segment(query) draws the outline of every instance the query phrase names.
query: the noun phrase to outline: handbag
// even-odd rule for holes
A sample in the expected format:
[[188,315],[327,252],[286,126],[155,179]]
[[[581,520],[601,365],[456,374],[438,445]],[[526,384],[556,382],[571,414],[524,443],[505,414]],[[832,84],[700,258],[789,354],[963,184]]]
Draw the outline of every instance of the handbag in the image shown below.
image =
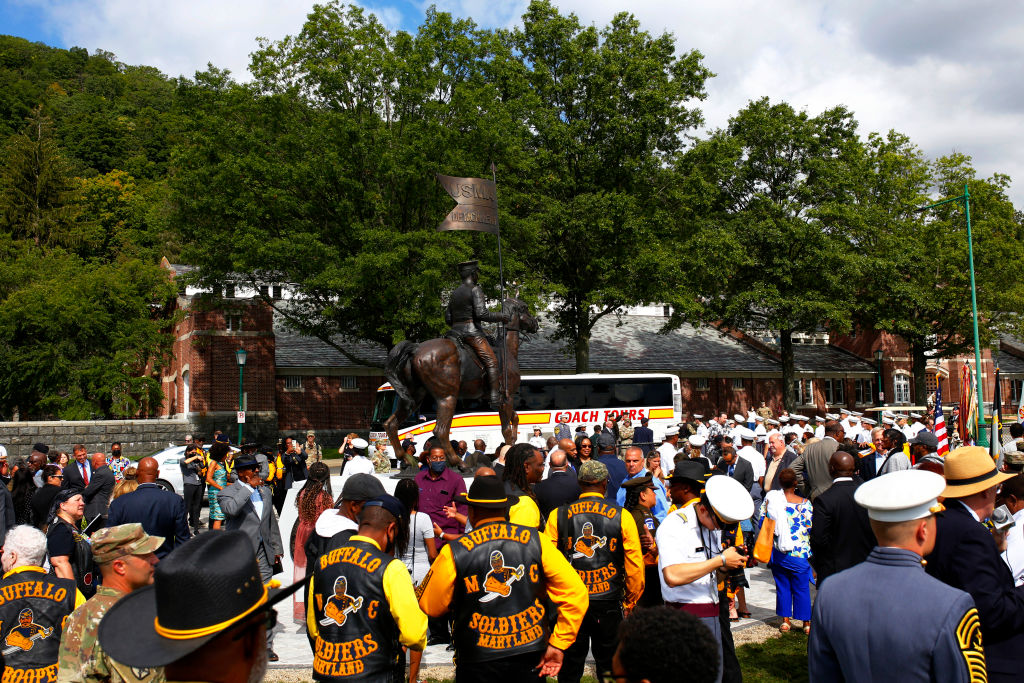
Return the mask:
[[768,563],[770,562],[774,545],[775,520],[766,516],[763,522],[754,546],[753,555],[754,559],[759,562]]

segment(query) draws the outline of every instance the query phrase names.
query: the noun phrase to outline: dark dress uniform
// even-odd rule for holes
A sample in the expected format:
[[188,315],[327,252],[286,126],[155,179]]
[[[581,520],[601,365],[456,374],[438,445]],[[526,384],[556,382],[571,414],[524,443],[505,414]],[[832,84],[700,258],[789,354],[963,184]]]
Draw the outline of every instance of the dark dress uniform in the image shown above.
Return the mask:
[[638,532],[633,515],[594,492],[588,492],[572,503],[557,508],[549,516],[546,533],[563,553],[588,589],[589,605],[576,641],[566,650],[558,680],[562,683],[569,681],[578,682],[582,676],[586,657],[591,644],[599,673],[610,672],[612,656],[618,645],[618,630],[623,618],[623,608],[631,609],[642,595],[644,587],[644,567]]
[[926,575],[918,554],[901,548],[876,547],[864,562],[832,576],[821,586],[814,605],[808,649],[810,680],[815,681],[899,681],[903,683],[918,681],[971,682],[985,681],[985,653],[982,649],[978,615],[970,596]]
[[[341,681],[376,681],[398,683],[404,681],[405,658],[402,643],[421,649],[425,644],[426,619],[415,603],[415,597],[408,571],[402,563],[380,549],[372,539],[355,534],[344,544],[327,552],[319,558],[312,573],[307,610],[307,635],[314,655],[313,680],[331,683]],[[401,614],[402,624],[398,622],[393,614]]]
[[445,312],[445,320],[456,332],[460,333],[461,338],[475,353],[484,366],[490,389],[490,402],[495,405],[499,399],[500,376],[497,359],[483,331],[479,326],[481,322],[507,322],[507,316],[502,313],[493,313],[488,310],[482,289],[476,283],[477,261],[459,264],[459,274],[464,280],[451,295],[450,300]]
[[947,499],[945,514],[938,517],[935,548],[928,558],[927,572],[950,586],[963,590],[970,594],[978,610],[983,635],[989,681],[1020,681],[1024,675],[1024,587],[1015,588],[1011,572],[1000,556],[990,533],[957,499]]
[[[454,616],[455,682],[514,683],[537,679],[537,667],[549,644],[564,650],[574,641],[587,605],[586,591],[577,574],[549,540],[535,528],[494,520],[485,523],[444,546],[417,591],[420,605],[429,616],[437,616],[451,609]],[[550,630],[549,598],[557,610],[557,624]]]
[[9,572],[0,584],[0,646],[6,665],[2,681],[34,681],[38,683],[48,683],[57,681],[59,648],[64,624],[68,616],[84,599],[78,591],[74,580],[60,578],[45,572],[41,567],[27,566]]

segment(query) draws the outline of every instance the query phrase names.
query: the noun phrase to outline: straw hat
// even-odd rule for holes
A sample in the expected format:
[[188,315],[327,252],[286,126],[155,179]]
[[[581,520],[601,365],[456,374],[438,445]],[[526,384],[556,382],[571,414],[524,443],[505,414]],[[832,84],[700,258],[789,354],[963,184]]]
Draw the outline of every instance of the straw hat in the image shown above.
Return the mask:
[[946,487],[941,496],[947,498],[962,498],[986,490],[1016,475],[1016,473],[1002,473],[998,471],[994,462],[986,449],[978,446],[964,446],[949,452],[945,457],[944,468]]

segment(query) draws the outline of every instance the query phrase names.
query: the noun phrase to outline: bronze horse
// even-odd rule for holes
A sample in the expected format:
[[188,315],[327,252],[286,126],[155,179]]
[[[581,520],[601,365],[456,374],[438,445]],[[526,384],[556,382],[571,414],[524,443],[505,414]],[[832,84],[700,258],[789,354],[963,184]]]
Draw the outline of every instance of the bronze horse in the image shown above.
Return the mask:
[[[428,392],[435,398],[437,405],[436,421],[433,433],[444,449],[451,466],[461,464],[461,460],[451,446],[449,434],[457,400],[461,398],[486,398],[488,393],[485,373],[470,349],[461,350],[452,338],[442,337],[418,343],[403,340],[388,353],[384,373],[398,397],[397,407],[385,424],[387,435],[396,455],[404,454],[398,436],[398,426],[416,410]],[[498,412],[505,443],[514,443],[518,424],[518,415],[515,410],[515,399],[520,383],[518,353],[522,333],[532,334],[538,331],[538,323],[521,300],[507,297],[503,304],[503,311],[509,314],[510,322],[504,326],[504,337],[495,346],[504,379]],[[412,466],[417,465],[416,461],[406,458]]]

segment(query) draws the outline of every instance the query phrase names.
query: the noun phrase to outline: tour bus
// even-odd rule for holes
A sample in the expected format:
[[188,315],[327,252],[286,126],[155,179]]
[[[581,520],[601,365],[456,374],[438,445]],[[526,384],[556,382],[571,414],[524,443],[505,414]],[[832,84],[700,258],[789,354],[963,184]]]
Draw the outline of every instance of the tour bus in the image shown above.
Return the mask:
[[[648,418],[656,443],[660,443],[667,427],[677,425],[681,420],[682,401],[678,376],[668,374],[594,374],[523,376],[516,406],[519,417],[518,442],[527,441],[533,434],[533,427],[540,427],[543,438],[551,436],[562,417],[567,415],[569,428],[574,432],[578,425],[584,425],[589,436],[593,431],[593,426],[627,412],[634,426],[639,427],[641,418]],[[471,452],[474,440],[483,439],[487,445],[486,452],[492,453],[503,440],[498,413],[489,409],[485,401],[459,399],[452,422],[450,440],[465,440]],[[414,438],[418,453],[435,428],[436,404],[428,394],[416,413],[399,426],[400,439]],[[384,423],[395,410],[396,393],[388,382],[378,388],[371,420],[370,441],[388,443]]]

